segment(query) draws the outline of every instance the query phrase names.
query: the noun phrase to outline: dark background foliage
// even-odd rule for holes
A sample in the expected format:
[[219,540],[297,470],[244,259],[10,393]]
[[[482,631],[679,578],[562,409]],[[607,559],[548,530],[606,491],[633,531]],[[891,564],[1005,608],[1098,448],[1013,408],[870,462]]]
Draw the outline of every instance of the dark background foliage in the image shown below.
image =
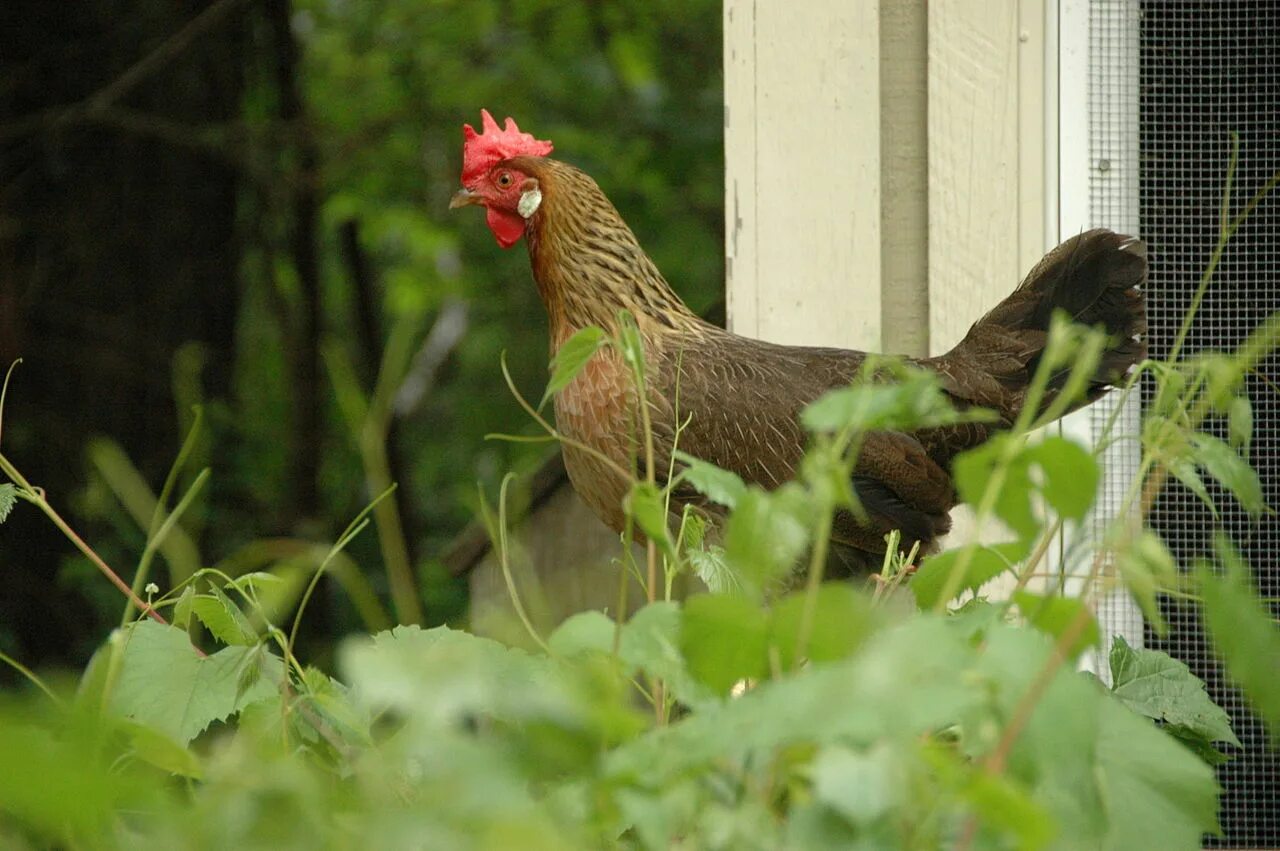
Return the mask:
[[[722,125],[720,3],[712,2],[505,0],[430,3],[423,0],[133,0],[63,3],[16,0],[0,7],[0,358],[20,358],[4,415],[3,450],[128,580],[146,535],[125,506],[137,488],[115,445],[157,491],[199,404],[206,422],[194,469],[208,465],[213,477],[185,522],[204,566],[217,563],[256,541],[282,536],[330,541],[369,499],[353,435],[339,414],[324,352],[349,356],[367,393],[392,328],[407,328],[418,347],[441,314],[466,323],[458,344],[411,376],[426,391],[403,405],[393,424],[390,455],[427,622],[458,619],[465,611],[465,590],[439,567],[438,554],[473,514],[477,481],[490,492],[507,469],[528,470],[548,450],[483,441],[486,431],[519,431],[526,422],[499,378],[499,354],[505,350],[521,391],[536,398],[546,377],[545,323],[522,251],[500,252],[475,211],[447,212],[460,168],[462,122],[478,123],[481,106],[557,143],[557,154],[594,175],[693,308],[701,310],[718,297],[722,278]],[[35,665],[80,663],[119,614],[121,599],[36,511],[21,505],[0,531],[0,649]],[[329,587],[308,612],[309,644],[317,654],[358,623],[344,597]],[[352,548],[362,572],[385,594],[382,562],[372,533]]]

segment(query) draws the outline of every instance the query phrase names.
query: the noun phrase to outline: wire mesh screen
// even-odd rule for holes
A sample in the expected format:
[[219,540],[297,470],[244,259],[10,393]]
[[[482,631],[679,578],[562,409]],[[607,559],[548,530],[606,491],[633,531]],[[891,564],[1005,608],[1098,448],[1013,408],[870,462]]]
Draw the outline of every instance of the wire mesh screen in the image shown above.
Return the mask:
[[[1091,212],[1096,224],[1137,231],[1148,242],[1151,272],[1148,296],[1152,357],[1167,357],[1217,240],[1220,209],[1233,132],[1241,139],[1232,208],[1238,211],[1280,164],[1280,3],[1275,0],[1092,0],[1090,18]],[[1205,840],[1208,847],[1280,848],[1280,753],[1268,747],[1266,732],[1214,661],[1194,609],[1167,598],[1160,603],[1171,630],[1163,637],[1148,629],[1145,642],[1182,660],[1207,683],[1213,699],[1226,709],[1245,748],[1217,770],[1224,792],[1220,817],[1225,836]],[[1234,347],[1269,314],[1280,310],[1280,197],[1260,205],[1231,242],[1186,341],[1183,353]],[[1253,522],[1228,494],[1207,481],[1219,518],[1182,485],[1168,485],[1150,518],[1183,567],[1208,554],[1214,529],[1227,531],[1251,563],[1262,597],[1280,601],[1280,524],[1273,517]],[[1280,359],[1273,354],[1246,383],[1254,406],[1255,434],[1249,459],[1261,475],[1268,504],[1280,507]],[[1102,498],[1118,506],[1120,496],[1108,488]]]

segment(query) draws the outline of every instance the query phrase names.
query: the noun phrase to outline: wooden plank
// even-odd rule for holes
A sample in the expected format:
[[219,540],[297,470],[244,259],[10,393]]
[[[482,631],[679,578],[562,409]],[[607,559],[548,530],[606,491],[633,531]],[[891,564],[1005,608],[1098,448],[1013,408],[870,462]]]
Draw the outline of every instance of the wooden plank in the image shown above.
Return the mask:
[[784,343],[825,344],[875,350],[880,348],[880,115],[878,3],[817,0],[799,6],[777,0],[725,0],[726,229],[727,299],[730,328],[741,333]]
[[[1044,252],[1046,228],[1045,182],[1046,178],[1045,133],[1049,109],[1045,98],[1045,10],[1039,0],[950,0],[928,4],[928,164],[929,348],[936,355],[954,347],[975,320],[1006,296]],[[972,510],[964,506],[953,512],[952,544],[974,539],[993,540],[1003,537],[996,524],[975,531]]]
[[927,9],[919,0],[880,0],[881,136],[881,322],[884,351],[920,357],[928,354],[929,313],[928,284],[928,122],[927,79]]
[[944,352],[960,340],[972,322],[1012,289],[1019,277],[1019,219],[1018,10],[1015,0],[955,0],[928,4],[928,104],[930,343],[933,354]]

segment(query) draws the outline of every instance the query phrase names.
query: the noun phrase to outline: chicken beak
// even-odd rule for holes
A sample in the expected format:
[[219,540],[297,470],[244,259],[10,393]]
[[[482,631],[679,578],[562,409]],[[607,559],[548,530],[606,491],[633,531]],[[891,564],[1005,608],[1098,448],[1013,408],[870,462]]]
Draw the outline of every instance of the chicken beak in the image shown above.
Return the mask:
[[456,193],[452,198],[449,204],[449,209],[457,209],[466,206],[483,204],[483,198],[480,194],[464,188]]

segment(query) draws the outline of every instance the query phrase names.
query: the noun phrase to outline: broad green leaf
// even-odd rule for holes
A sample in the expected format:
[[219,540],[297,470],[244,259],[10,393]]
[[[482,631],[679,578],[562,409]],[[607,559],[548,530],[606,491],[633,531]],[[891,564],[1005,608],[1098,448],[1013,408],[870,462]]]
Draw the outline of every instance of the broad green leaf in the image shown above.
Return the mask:
[[770,626],[768,614],[759,604],[743,596],[702,594],[692,596],[685,602],[679,640],[681,652],[687,662],[690,674],[718,694],[726,694],[738,680],[763,678],[769,673],[768,650]]
[[[1084,602],[1076,598],[1057,596],[1043,596],[1024,591],[1016,591],[1012,596],[1022,615],[1031,625],[1056,639],[1062,638],[1070,629],[1075,636],[1066,649],[1070,658],[1077,658],[1085,649],[1098,646],[1100,639],[1100,633],[1096,620]],[[1078,625],[1083,619],[1083,626]]]
[[257,635],[248,619],[234,602],[217,587],[211,587],[211,593],[198,595],[191,600],[191,609],[196,616],[213,635],[225,644],[247,646],[257,643]]
[[1092,454],[1075,442],[1059,436],[1049,436],[1027,449],[1026,456],[1029,461],[1039,467],[1043,473],[1044,481],[1040,489],[1045,499],[1061,517],[1076,520],[1082,520],[1095,499],[1098,480],[1098,466]]
[[[114,712],[155,729],[185,746],[214,721],[225,719],[250,703],[276,694],[284,677],[283,665],[277,657],[268,653],[258,656],[255,648],[237,646],[225,648],[206,658],[199,658],[185,631],[144,619],[130,627],[119,674],[111,695],[111,706]],[[259,658],[257,674],[246,689],[240,678],[253,658]]]
[[677,603],[658,601],[642,608],[624,625],[619,652],[628,664],[664,681],[677,700],[696,709],[715,700],[715,695],[700,682],[693,678],[680,648],[684,614]]
[[167,772],[184,777],[199,779],[203,776],[203,770],[200,760],[195,753],[166,734],[152,727],[134,722],[126,722],[125,727],[134,755],[145,762]]
[[1176,586],[1179,581],[1177,565],[1162,538],[1148,529],[1142,529],[1138,534],[1128,539],[1115,552],[1115,561],[1126,586],[1139,604],[1145,617],[1158,634],[1164,634],[1167,628],[1157,597],[1158,591]]
[[4,522],[12,511],[17,499],[15,486],[11,483],[4,483],[0,485],[0,523]]
[[1032,496],[1036,489],[1029,473],[1028,447],[1024,444],[1017,447],[1003,468],[1005,472],[1002,479],[998,479],[996,471],[1001,468],[1003,456],[1009,443],[1022,440],[1008,433],[999,435],[976,448],[960,454],[953,462],[954,479],[963,501],[976,505],[982,504],[989,487],[994,489],[994,512],[1022,539],[1030,539],[1036,535],[1040,527],[1032,503]]
[[809,526],[812,521],[812,511],[804,494],[795,483],[789,483],[771,493],[757,487],[747,488],[726,524],[724,540],[725,557],[750,591],[758,592],[790,574],[809,543]]
[[1111,690],[1115,697],[1137,713],[1164,723],[1177,735],[1197,737],[1207,742],[1222,741],[1238,747],[1242,746],[1230,726],[1229,718],[1224,710],[1212,702],[1207,693],[1203,681],[1196,677],[1185,664],[1160,651],[1133,648],[1120,636],[1115,636],[1110,653]]
[[1197,569],[1204,609],[1204,621],[1214,647],[1224,660],[1231,679],[1240,686],[1259,715],[1268,725],[1273,741],[1280,741],[1280,632],[1274,616],[1257,596],[1248,568],[1228,539],[1220,535],[1215,539],[1215,548],[1224,568],[1223,574],[1216,573],[1204,562]]
[[1233,399],[1228,408],[1227,416],[1228,434],[1228,442],[1231,447],[1239,451],[1247,457],[1250,449],[1254,427],[1253,407],[1249,398],[1242,395]]
[[1218,788],[1212,769],[1195,755],[1114,701],[1100,699],[1097,716],[1096,781],[1101,792],[1102,812],[1107,824],[1100,847],[1106,851],[1132,851],[1139,848],[1159,849],[1200,848],[1202,834],[1217,832]]
[[978,589],[984,584],[1009,569],[1028,553],[1030,547],[1026,542],[1017,541],[991,545],[969,544],[928,557],[915,575],[909,580],[908,585],[921,609],[929,609],[936,605],[947,584],[952,571],[957,570],[963,554],[968,553],[969,560],[955,592],[955,597],[966,591]]
[[680,472],[680,477],[713,502],[733,509],[747,488],[741,478],[731,471],[726,470],[677,450],[676,457],[686,467]]
[[859,751],[840,744],[829,745],[820,751],[809,769],[814,796],[854,824],[871,822],[904,802],[906,792],[901,754],[896,753],[888,744],[883,742],[869,750]]
[[872,380],[862,377],[851,386],[830,391],[801,411],[801,422],[807,430],[815,432],[836,432],[846,429],[858,431],[878,430],[906,430],[938,426],[965,421],[983,421],[992,419],[992,413],[979,409],[957,411],[941,388],[941,379],[935,372],[898,365],[886,365],[889,381]]
[[562,344],[553,357],[551,364],[551,376],[539,406],[540,409],[549,399],[562,390],[576,377],[595,353],[609,343],[608,337],[603,330],[595,326],[588,326],[578,331]]
[[[816,662],[837,660],[851,655],[875,629],[876,617],[869,600],[849,585],[841,583],[823,583],[815,591],[811,630],[803,658]],[[771,644],[778,648],[780,662],[785,671],[793,668],[801,661],[797,656],[799,635],[809,597],[808,590],[791,592],[774,606]]]
[[1249,514],[1257,516],[1266,510],[1261,481],[1256,471],[1227,444],[1215,436],[1202,432],[1197,432],[1190,435],[1195,460],[1233,494]]
[[561,623],[551,634],[547,640],[551,652],[557,656],[570,657],[586,652],[611,653],[616,629],[616,623],[603,612],[592,610],[574,614]]
[[646,482],[636,482],[632,487],[626,498],[624,507],[644,534],[667,554],[672,554],[674,550],[668,525],[668,516],[663,493],[653,484]]

